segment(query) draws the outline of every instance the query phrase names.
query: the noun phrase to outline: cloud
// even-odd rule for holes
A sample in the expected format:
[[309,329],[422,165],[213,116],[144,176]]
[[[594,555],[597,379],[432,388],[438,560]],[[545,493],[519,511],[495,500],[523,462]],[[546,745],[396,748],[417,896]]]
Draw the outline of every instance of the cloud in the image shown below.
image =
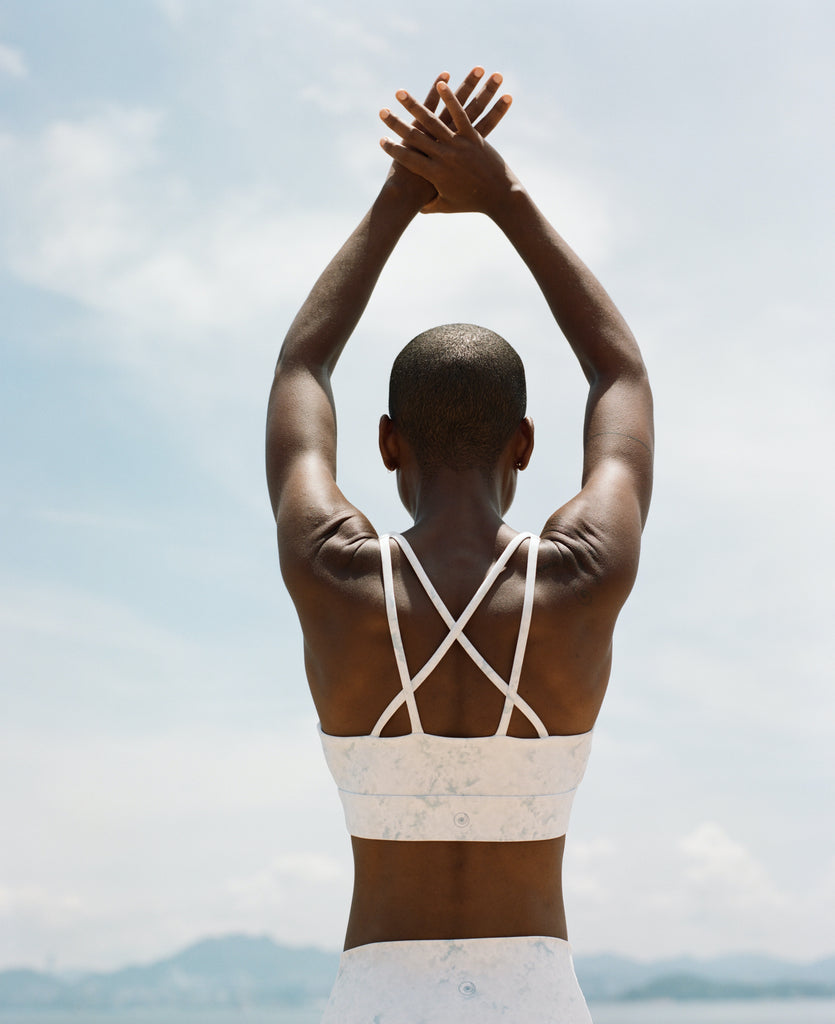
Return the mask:
[[251,195],[230,195],[207,215],[196,204],[187,184],[162,159],[158,143],[163,120],[159,111],[114,107],[75,121],[53,122],[36,138],[7,140],[8,172],[17,182],[17,209],[12,236],[6,246],[6,257],[12,269],[25,280],[71,298],[97,312],[119,316],[125,325],[165,331],[166,341],[186,330],[226,329],[259,313],[265,304],[275,307],[275,290],[286,277],[262,269],[275,264],[277,237],[283,237],[282,225],[264,221],[265,205]]
[[77,894],[50,892],[45,887],[36,885],[24,885],[18,888],[0,887],[0,918],[10,918],[29,915],[38,917],[52,926],[65,926],[82,913],[84,909],[83,902]]
[[832,864],[828,870],[798,873],[796,869],[778,881],[772,869],[780,862],[779,853],[770,847],[757,852],[717,821],[704,821],[686,832],[675,832],[645,822],[640,833],[619,829],[613,838],[572,830],[566,846],[564,885],[572,943],[577,951],[632,950],[635,956],[653,958],[683,954],[711,956],[734,951],[758,951],[784,956],[788,947],[797,958],[825,955],[829,941],[829,922],[835,909]]
[[91,708],[96,708],[96,725],[110,716],[120,720],[129,706],[133,724],[157,720],[161,692],[184,695],[181,682],[194,677],[195,668],[203,662],[205,684],[211,687],[210,659],[171,628],[149,620],[122,601],[64,584],[44,585],[6,582],[0,590],[0,634],[3,638],[5,679],[15,683],[7,698],[21,728],[24,723],[74,720],[77,726],[87,722]]
[[345,919],[351,876],[348,843],[339,821],[338,800],[329,781],[310,714],[305,718],[278,720],[259,731],[227,726],[174,725],[137,735],[109,730],[71,732],[45,727],[7,729],[0,744],[0,773],[16,780],[3,799],[3,819],[27,824],[4,835],[4,885],[0,897],[0,962],[39,963],[51,952],[78,967],[115,966],[129,957],[154,956],[208,933],[269,930],[286,941],[335,946]]
[[600,907],[609,904],[612,895],[607,876],[611,871],[611,860],[616,856],[616,846],[611,838],[598,836],[587,840],[572,841],[567,845],[565,866],[566,878],[570,880],[571,899],[586,903],[592,903]]
[[246,906],[263,906],[280,905],[286,902],[289,895],[300,887],[318,887],[335,883],[342,888],[350,881],[350,873],[344,862],[318,851],[310,851],[302,853],[290,853],[277,857],[266,867],[246,877],[230,879],[228,889],[231,895]]
[[335,14],[334,10],[315,4],[309,4],[305,9],[310,20],[320,29],[326,32],[336,39],[346,43],[352,48],[374,53],[386,52],[390,50],[392,45],[387,35],[368,31],[361,18],[348,18],[341,14]]
[[[3,678],[7,716],[0,724],[0,731],[9,736],[16,730],[64,728],[97,741],[101,733],[142,734],[185,723],[245,722],[256,704],[268,713],[308,705],[303,697],[304,675],[297,627],[285,613],[264,637],[253,640],[241,650],[239,630],[247,631],[247,623],[230,617],[231,590],[218,589],[218,608],[197,607],[192,620],[186,607],[180,613],[176,593],[165,612],[155,610],[153,588],[160,577],[151,573],[152,589],[148,595],[118,593],[107,587],[100,592],[64,583],[27,583],[12,580],[0,581],[0,647],[3,651]],[[284,645],[283,669],[298,680],[297,699],[276,692],[276,651]],[[190,588],[205,585],[207,577],[181,563],[185,578],[183,600],[188,603]],[[222,613],[225,628],[211,637],[203,635],[205,617]],[[172,566],[173,558],[182,559],[182,550],[169,555],[162,544],[149,545]],[[276,601],[272,611],[282,610]]]
[[772,909],[787,905],[787,898],[778,891],[767,871],[741,843],[733,839],[717,823],[705,822],[680,840],[679,846],[686,860],[685,876],[695,897],[726,908],[743,909],[747,908]]
[[22,78],[28,76],[28,69],[24,58],[21,51],[0,42],[0,72],[8,75],[14,78]]
[[[319,272],[359,219],[361,208],[348,215],[313,206],[301,213],[277,189],[256,180],[227,186],[209,202],[181,170],[167,145],[168,120],[160,110],[112,105],[73,120],[52,121],[37,135],[5,136],[4,176],[15,196],[5,246],[5,262],[20,280],[75,301],[84,325],[62,343],[78,345],[77,354],[130,372],[136,388],[164,422],[176,417],[176,434],[235,495],[261,494],[260,465],[244,467],[240,455],[262,423],[264,395],[282,334]],[[388,360],[377,357],[381,344],[389,351],[432,323],[471,319],[544,346],[560,345],[559,335],[524,267],[487,218],[420,218],[395,254],[339,372],[338,397],[341,409],[361,387],[376,386],[382,407]],[[587,250],[598,257],[611,248],[613,231],[604,197],[593,184],[563,174],[549,186],[571,209],[568,219]],[[349,480],[353,472],[350,433],[354,425],[365,426],[348,408],[344,466]],[[368,153],[382,179],[386,163],[372,145],[352,148]],[[361,486],[365,486],[367,459],[355,461]],[[554,402],[552,391],[545,404],[559,414],[570,406]],[[538,378],[531,385],[532,404],[543,385]],[[449,265],[439,267],[438,252],[449,253]],[[349,125],[341,143],[351,150]]]

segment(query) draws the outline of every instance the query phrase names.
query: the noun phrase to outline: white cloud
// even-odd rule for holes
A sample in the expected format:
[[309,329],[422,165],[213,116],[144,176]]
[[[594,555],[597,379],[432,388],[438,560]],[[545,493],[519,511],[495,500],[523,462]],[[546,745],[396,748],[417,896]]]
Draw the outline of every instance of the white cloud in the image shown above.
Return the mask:
[[[278,603],[272,606],[282,617],[264,638],[241,649],[234,635],[241,622],[210,637],[201,635],[205,608],[189,621],[187,607],[178,621],[170,610],[164,615],[142,610],[143,596],[96,592],[65,584],[39,584],[5,581],[0,586],[0,649],[2,653],[5,715],[0,729],[7,737],[29,729],[65,728],[88,739],[112,731],[141,734],[190,721],[209,727],[215,722],[245,722],[255,706],[278,714],[280,707],[309,706],[303,698],[304,676],[298,629]],[[274,692],[278,673],[274,658],[283,644],[286,649],[281,667],[298,683],[283,702]],[[219,609],[226,620],[230,613],[230,596],[219,589]],[[206,577],[186,566],[181,571],[191,574],[191,587],[205,585]],[[164,545],[150,545],[169,563],[171,559]]]
[[83,901],[78,895],[71,893],[50,892],[45,887],[31,884],[14,889],[7,887],[0,887],[0,919],[26,915],[37,916],[51,925],[63,926],[79,916],[83,911]]
[[[0,633],[4,655],[4,679],[10,687],[7,700],[20,728],[38,721],[74,721],[77,726],[98,727],[105,721],[126,715],[135,726],[158,719],[160,695],[168,691],[171,710],[186,699],[187,680],[199,678],[208,695],[217,681],[211,657],[167,626],[150,620],[124,602],[63,584],[43,585],[5,582],[0,592]],[[92,722],[88,717],[93,708],[96,714]]]
[[[362,213],[340,218],[313,210],[300,214],[285,210],[277,192],[258,185],[232,189],[205,209],[174,169],[165,165],[159,136],[164,121],[158,111],[116,108],[78,121],[53,123],[36,139],[6,137],[7,175],[15,179],[16,193],[12,238],[6,244],[6,261],[23,279],[72,298],[101,313],[118,315],[127,324],[164,332],[166,344],[191,345],[191,336],[199,330],[203,350],[206,332],[250,331],[283,313],[282,300],[299,300]],[[433,278],[432,306],[444,302],[444,297],[489,292],[498,269],[515,268],[499,299],[509,306],[516,282],[528,284],[526,272],[492,224],[476,216],[464,218],[428,218],[410,232],[408,259],[395,256],[386,291],[403,297],[420,291],[421,275]],[[606,212],[605,196],[578,178],[552,175],[541,190],[553,204],[565,203],[567,230],[589,256],[601,261],[612,246],[613,225]],[[437,279],[438,247],[451,254],[450,274]],[[384,177],[386,161],[369,145],[367,161]]]
[[80,646],[109,645],[132,652],[158,648],[169,649],[169,644],[179,645],[181,641],[166,631],[141,620],[137,615],[126,607],[64,585],[42,586],[27,584],[13,586],[8,584],[0,593],[0,629],[5,630],[10,641],[15,637],[34,636],[38,641],[71,639]]
[[368,31],[359,17],[347,18],[342,13],[338,14],[332,9],[313,4],[306,6],[306,13],[318,28],[335,38],[361,50],[374,53],[387,52],[392,45],[386,35]]
[[[62,331],[61,345],[76,344],[78,352],[64,352],[129,371],[137,392],[165,422],[175,419],[178,442],[190,445],[209,471],[245,500],[252,491],[260,508],[263,503],[260,459],[252,440],[260,431],[271,369],[280,343],[280,334],[325,262],[353,225],[336,217],[284,210],[271,187],[232,187],[206,208],[163,157],[159,138],[164,121],[156,110],[111,108],[75,121],[54,122],[36,137],[3,138],[5,157],[0,175],[15,203],[6,210],[5,262],[19,280],[74,300],[86,315],[81,329]],[[252,464],[241,459],[241,450],[252,453]]]
[[182,25],[187,16],[189,7],[188,0],[155,0],[156,5],[164,16],[174,25],[178,26]]
[[680,840],[679,846],[686,859],[685,875],[694,896],[722,906],[725,912],[730,908],[748,908],[771,909],[784,906],[788,901],[777,889],[764,866],[739,842],[733,839],[717,823],[705,822]]
[[20,51],[5,44],[0,43],[0,73],[4,73],[15,78],[22,78],[28,76],[28,69],[24,57]]
[[825,871],[807,875],[792,872],[778,884],[771,871],[778,858],[773,849],[763,849],[760,855],[718,823],[706,821],[683,833],[677,834],[644,822],[640,834],[619,828],[614,842],[607,836],[569,837],[566,847],[564,882],[570,934],[576,951],[628,950],[645,959],[685,954],[711,956],[734,951],[756,951],[807,958],[824,955],[829,947],[831,914],[835,911],[834,876]]
[[[261,406],[281,334],[317,275],[360,217],[359,208],[347,217],[312,209],[303,213],[288,208],[274,188],[255,184],[230,187],[207,206],[167,158],[163,135],[165,120],[158,110],[110,108],[77,120],[54,122],[36,137],[6,138],[6,176],[14,181],[15,208],[8,210],[11,230],[5,246],[7,263],[22,280],[75,300],[94,317],[79,337],[88,357],[125,366],[143,384],[146,397],[164,417],[177,416],[177,436],[190,438],[209,468],[239,495],[250,492],[250,480],[243,480],[240,451],[263,416]],[[338,401],[356,391],[355,381],[368,379],[368,343],[376,353],[381,340],[393,354],[392,323],[400,343],[432,323],[465,319],[486,322],[517,337],[542,338],[559,346],[559,337],[524,267],[487,218],[421,218],[395,255],[340,372]],[[591,185],[563,176],[553,186],[569,201],[571,222],[589,250],[599,255],[612,244],[612,226],[604,212],[606,204]],[[372,359],[381,380],[378,392],[383,405],[387,359]],[[386,161],[369,145],[382,181]],[[450,266],[438,274],[439,252],[450,253]]]
[[[72,122],[54,122],[36,139],[18,139],[11,154],[11,173],[17,178],[17,230],[7,244],[7,261],[26,280],[74,299],[99,312],[112,313],[145,327],[164,327],[169,337],[185,327],[229,324],[220,314],[226,296],[214,294],[216,282],[200,270],[200,254],[215,243],[223,252],[230,219],[240,221],[234,211],[226,209],[207,226],[195,207],[187,189],[171,171],[157,166],[160,113],[141,109],[111,108],[103,113]],[[232,228],[232,259],[239,255]]]
[[18,729],[1,737],[0,773],[17,781],[4,793],[0,813],[4,821],[26,822],[26,827],[4,833],[4,887],[0,895],[0,963],[40,963],[51,954],[64,966],[117,966],[129,957],[156,956],[201,936],[232,931],[272,932],[284,941],[336,946],[345,921],[351,876],[348,844],[339,820],[338,803],[321,756],[312,717],[272,722],[261,731],[191,725],[132,735],[104,731],[70,735],[58,728]]
[[610,886],[611,862],[616,854],[616,847],[611,838],[598,836],[587,840],[573,840],[567,844],[565,862],[565,876],[570,886],[571,900],[585,904],[593,904],[600,907],[611,904],[612,892]]
[[277,857],[266,867],[246,877],[231,879],[228,883],[228,891],[235,899],[247,907],[280,905],[286,902],[289,895],[300,887],[318,887],[334,883],[343,888],[350,879],[350,872],[343,861],[317,851],[309,851],[304,853],[290,853]]

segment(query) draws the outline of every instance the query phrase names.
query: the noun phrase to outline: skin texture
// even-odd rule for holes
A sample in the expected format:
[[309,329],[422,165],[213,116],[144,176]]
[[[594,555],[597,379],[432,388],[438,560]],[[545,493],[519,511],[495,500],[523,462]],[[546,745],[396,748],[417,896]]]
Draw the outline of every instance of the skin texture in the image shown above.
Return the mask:
[[[391,252],[417,212],[478,212],[490,217],[530,269],[588,380],[582,490],[550,515],[542,528],[533,617],[519,691],[553,734],[582,734],[593,727],[608,683],[614,622],[634,582],[651,488],[653,436],[651,395],[641,354],[629,328],[600,284],[548,222],[486,137],[510,107],[509,97],[495,98],[502,80],[474,69],[455,93],[441,74],[422,105],[403,90],[397,93],[404,117],[384,109],[379,116],[396,139],[380,142],[394,163],[372,207],[321,276],[291,326],[281,350],[270,397],[267,425],[267,472],[282,570],[302,625],[309,688],[326,734],[366,735],[400,686],[385,615],[378,535],[368,519],[342,494],[336,482],[336,427],[330,376]],[[383,940],[521,935],[567,936],[560,881],[564,838],[528,843],[387,842],[354,838],[355,888],[345,947]],[[399,493],[415,524],[406,534],[453,616],[459,615],[514,530],[503,521],[534,448],[533,423],[524,418],[490,471],[441,469],[426,480],[397,424],[382,416],[378,441],[384,464],[396,473]],[[498,723],[504,699],[456,644],[416,694],[425,731],[452,736],[492,735]],[[508,676],[524,592],[526,545],[522,545],[466,629],[468,637],[502,675]],[[429,657],[446,630],[398,549],[392,549],[405,652],[413,672]],[[405,707],[383,729],[386,736],[410,731]],[[515,711],[508,733],[532,737],[532,727]]]

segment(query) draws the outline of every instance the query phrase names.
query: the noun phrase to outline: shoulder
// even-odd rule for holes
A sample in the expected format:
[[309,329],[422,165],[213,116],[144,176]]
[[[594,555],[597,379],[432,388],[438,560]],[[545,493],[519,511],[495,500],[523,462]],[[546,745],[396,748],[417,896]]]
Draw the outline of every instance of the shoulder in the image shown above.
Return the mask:
[[642,520],[640,503],[628,487],[617,487],[617,481],[610,480],[607,486],[588,486],[549,518],[541,534],[538,579],[563,592],[567,590],[583,604],[588,605],[593,601],[602,610],[616,616],[631,591],[637,575],[641,545]]
[[319,509],[312,510],[307,521],[302,517],[291,524],[278,520],[277,538],[282,576],[300,615],[310,602],[324,610],[322,602],[346,600],[355,601],[374,596],[381,590],[380,541],[376,531],[366,517],[355,508],[343,506],[324,513]]

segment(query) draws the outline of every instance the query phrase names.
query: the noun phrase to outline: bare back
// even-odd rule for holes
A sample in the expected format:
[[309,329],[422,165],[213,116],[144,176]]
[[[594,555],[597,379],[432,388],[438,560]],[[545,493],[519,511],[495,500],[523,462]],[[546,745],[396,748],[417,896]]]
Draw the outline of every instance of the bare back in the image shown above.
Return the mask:
[[[413,938],[543,934],[567,937],[560,882],[564,838],[520,843],[399,842],[353,838],[356,883],[345,948],[369,942]],[[368,537],[352,555],[349,572],[332,574],[326,593],[321,589],[308,617],[299,606],[306,643],[308,676],[323,732],[335,735],[367,735],[388,703],[401,691],[385,609],[379,540]],[[577,559],[547,539],[540,544],[532,616],[518,693],[535,711],[551,736],[587,733],[595,722],[608,680],[614,620],[608,600],[594,598],[601,582],[578,572]],[[425,732],[448,736],[484,736],[494,734],[506,700],[459,645],[454,644],[420,687],[415,697]],[[430,548],[416,530],[407,534],[423,567],[454,618],[461,614],[514,531],[504,526],[490,547],[459,535]],[[517,549],[467,625],[465,635],[502,678],[509,678],[525,590],[526,554]],[[391,554],[404,650],[412,674],[428,660],[449,631],[402,552],[395,546]],[[383,736],[404,735],[411,730],[405,705],[383,727]],[[527,738],[537,734],[520,711],[513,711],[507,734]]]

